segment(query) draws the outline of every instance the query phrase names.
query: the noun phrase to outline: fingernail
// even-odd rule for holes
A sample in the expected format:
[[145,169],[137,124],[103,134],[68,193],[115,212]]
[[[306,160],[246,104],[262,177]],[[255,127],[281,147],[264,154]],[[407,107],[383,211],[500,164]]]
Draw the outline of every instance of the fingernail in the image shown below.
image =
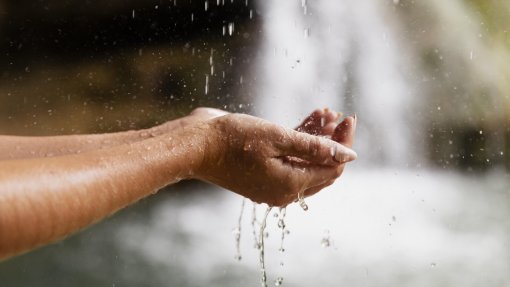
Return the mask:
[[340,163],[344,163],[352,161],[356,159],[358,154],[354,151],[350,149],[343,146],[341,146],[335,145],[333,149],[332,150],[332,155],[334,152],[334,160]]

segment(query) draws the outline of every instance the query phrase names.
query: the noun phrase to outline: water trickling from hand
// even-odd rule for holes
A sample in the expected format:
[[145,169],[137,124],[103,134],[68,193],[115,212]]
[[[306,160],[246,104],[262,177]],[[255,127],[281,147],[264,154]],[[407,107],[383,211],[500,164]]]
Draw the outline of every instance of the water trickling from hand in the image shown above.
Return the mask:
[[264,244],[265,232],[267,218],[272,208],[272,207],[268,206],[264,214],[263,220],[262,221],[260,225],[259,238],[258,242],[259,256],[260,267],[262,276],[261,279],[261,286],[266,287],[267,287],[267,277],[265,265],[265,248]]
[[237,226],[234,230],[234,234],[236,243],[236,254],[234,258],[238,261],[239,261],[243,258],[242,257],[240,249],[241,231],[242,225],[242,221],[244,210],[246,198],[243,198],[241,206],[241,209],[239,217]]
[[304,191],[302,191],[298,193],[298,202],[301,208],[305,211],[309,210],[308,209],[308,206],[304,200]]

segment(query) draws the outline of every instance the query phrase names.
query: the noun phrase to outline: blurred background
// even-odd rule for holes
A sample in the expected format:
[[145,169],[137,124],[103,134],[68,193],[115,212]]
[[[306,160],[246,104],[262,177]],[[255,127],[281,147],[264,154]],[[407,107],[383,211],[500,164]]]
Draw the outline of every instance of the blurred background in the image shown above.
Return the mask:
[[[97,1],[1,0],[0,7],[0,133],[20,135],[49,135],[111,132],[149,127],[186,114],[200,105],[257,115],[290,127],[297,125],[312,109],[326,107],[359,116],[356,150],[360,156],[337,183],[309,200],[308,213],[289,205],[286,219],[289,230],[285,252],[279,253],[280,232],[272,212],[268,224],[267,257],[270,286],[279,275],[287,286],[312,286],[316,285],[387,286],[508,286],[510,263],[510,179],[510,65],[510,2],[502,0],[458,0],[448,1],[374,0],[356,1],[298,0],[270,1],[238,0]],[[242,219],[242,262],[234,261],[235,243],[231,230],[237,226],[242,198],[218,188],[194,181],[177,184],[68,239],[0,264],[1,286],[260,286],[260,271],[251,233],[252,204],[246,202]],[[264,208],[255,208],[261,218]]]

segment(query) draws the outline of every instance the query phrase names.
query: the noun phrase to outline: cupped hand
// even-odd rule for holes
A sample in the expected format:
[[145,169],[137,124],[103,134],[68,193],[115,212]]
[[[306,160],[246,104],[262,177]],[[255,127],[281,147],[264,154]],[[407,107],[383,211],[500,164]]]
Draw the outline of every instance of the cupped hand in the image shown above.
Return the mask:
[[266,203],[272,206],[284,206],[296,200],[299,193],[303,192],[308,195],[314,193],[318,187],[328,184],[342,174],[344,164],[356,158],[356,153],[341,143],[347,143],[353,134],[352,121],[348,118],[341,124],[334,128],[329,139],[285,128],[255,117],[239,114],[228,114],[221,117],[215,118],[204,123],[202,129],[206,134],[204,156],[202,162],[195,172],[195,177],[217,184],[260,203]]
[[[326,120],[326,125],[323,124],[322,135],[329,137],[334,141],[339,143],[349,148],[352,148],[354,142],[354,138],[356,129],[357,119],[356,115],[346,117],[343,121],[338,124],[335,124],[340,116],[335,120],[328,123]],[[336,178],[329,181],[311,188],[307,189],[304,193],[305,196],[310,196],[316,193],[335,182]],[[338,174],[342,174],[345,167],[345,163],[336,166]],[[312,114],[308,119],[314,115]],[[331,119],[333,117],[328,117]]]

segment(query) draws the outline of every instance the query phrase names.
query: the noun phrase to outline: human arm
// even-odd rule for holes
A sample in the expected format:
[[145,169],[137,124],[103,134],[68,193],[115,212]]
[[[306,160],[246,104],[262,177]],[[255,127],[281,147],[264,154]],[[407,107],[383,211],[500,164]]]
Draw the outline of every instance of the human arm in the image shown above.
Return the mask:
[[119,145],[132,143],[144,140],[175,131],[197,122],[207,120],[227,114],[225,111],[209,108],[197,108],[188,115],[177,119],[166,122],[160,125],[145,129],[116,132],[114,133],[69,135],[38,137],[20,136],[12,136],[0,135],[0,160],[31,158],[63,156],[64,155],[78,154],[98,149],[103,149],[113,147]]
[[182,179],[197,178],[217,184],[256,201],[278,206],[283,206],[295,200],[299,192],[307,192],[338,177],[341,172],[338,167],[357,157],[353,151],[334,141],[283,128],[258,118],[236,114],[231,114],[203,122],[199,122],[163,135],[145,140],[79,154],[47,158],[0,161],[0,259],[10,256],[59,239],[95,222],[136,201],[155,192],[162,187]]

